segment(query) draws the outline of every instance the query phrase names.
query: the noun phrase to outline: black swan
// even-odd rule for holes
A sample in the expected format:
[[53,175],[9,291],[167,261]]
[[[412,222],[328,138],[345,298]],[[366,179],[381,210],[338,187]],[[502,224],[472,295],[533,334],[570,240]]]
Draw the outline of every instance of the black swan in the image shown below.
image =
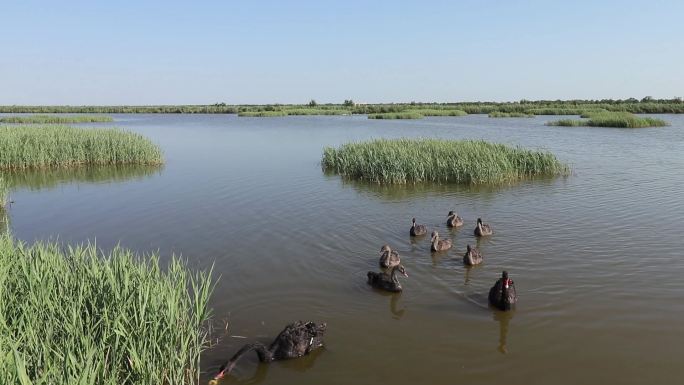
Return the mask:
[[490,225],[488,224],[483,224],[481,218],[478,218],[477,222],[477,226],[474,230],[474,234],[477,236],[485,236],[492,235],[493,231]]
[[390,274],[373,272],[369,271],[367,274],[368,279],[368,283],[375,288],[384,290],[392,292],[399,292],[403,290],[401,285],[396,276],[397,271],[406,277],[409,277],[402,265],[397,265],[392,268]]
[[501,310],[506,311],[511,309],[517,300],[517,296],[514,282],[508,278],[508,273],[503,270],[502,276],[494,285],[490,290],[488,298],[491,305]]
[[447,226],[450,227],[459,227],[463,225],[463,221],[461,217],[457,215],[454,211],[449,211],[447,219]]
[[323,346],[323,335],[326,329],[326,323],[317,324],[313,322],[305,322],[299,321],[286,326],[284,330],[279,334],[269,347],[257,342],[245,345],[228,361],[219,369],[219,373],[213,379],[214,383],[231,372],[239,359],[244,355],[253,350],[257,353],[258,357],[261,362],[268,363],[277,360],[281,360],[301,357]]
[[416,224],[416,220],[414,217],[412,220],[412,225],[410,231],[410,235],[413,236],[418,236],[425,235],[427,232],[427,227],[424,225]]
[[388,268],[396,266],[400,264],[400,258],[397,252],[391,249],[389,245],[385,245],[381,248],[380,253],[379,266],[382,268]]
[[450,249],[452,246],[452,241],[448,239],[442,240],[439,239],[439,235],[437,231],[433,231],[431,235],[431,251],[444,251]]
[[470,245],[467,245],[467,250],[463,257],[463,263],[466,265],[470,266],[477,265],[483,262],[483,257],[482,255],[477,248],[473,248],[472,249]]

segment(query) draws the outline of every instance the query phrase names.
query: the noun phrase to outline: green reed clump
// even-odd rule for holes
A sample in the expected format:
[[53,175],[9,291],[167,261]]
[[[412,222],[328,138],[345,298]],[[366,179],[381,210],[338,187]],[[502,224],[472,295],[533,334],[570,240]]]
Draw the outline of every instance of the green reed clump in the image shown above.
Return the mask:
[[161,269],[158,255],[140,256],[118,247],[105,255],[93,245],[62,248],[56,243],[37,243],[30,246],[4,235],[0,237],[0,365],[0,384],[46,385],[198,384],[200,355],[207,345],[208,321],[210,314],[208,303],[213,286],[211,272],[192,273],[183,262],[174,257],[167,268]]
[[150,140],[139,134],[112,128],[81,128],[62,126],[44,125],[46,126],[0,126],[0,169],[18,169],[86,165],[143,164],[159,164],[163,162],[161,149]]
[[628,112],[586,112],[581,115],[584,118],[589,118],[586,120],[570,119],[566,119],[555,121],[545,123],[550,126],[581,126],[604,127],[631,128],[656,127],[667,126],[667,122],[661,119],[646,117],[640,117]]
[[420,114],[424,116],[465,116],[469,114],[463,110],[451,109],[413,109],[406,112],[412,112]]
[[506,112],[494,111],[487,115],[491,118],[532,118],[536,115],[527,113],[521,112]]
[[563,175],[569,172],[568,166],[562,163],[551,153],[531,150],[490,143],[484,141],[429,139],[379,139],[365,142],[345,144],[337,148],[328,147],[323,150],[322,167],[325,171],[335,172],[346,177],[379,183],[398,184],[427,182],[476,184],[509,182],[528,177]]
[[79,123],[102,122],[112,122],[113,118],[109,116],[97,115],[29,115],[27,116],[20,116],[0,117],[0,123],[19,123],[42,124],[60,124]]
[[425,116],[417,112],[398,112],[394,113],[385,113],[369,114],[367,119],[421,119]]

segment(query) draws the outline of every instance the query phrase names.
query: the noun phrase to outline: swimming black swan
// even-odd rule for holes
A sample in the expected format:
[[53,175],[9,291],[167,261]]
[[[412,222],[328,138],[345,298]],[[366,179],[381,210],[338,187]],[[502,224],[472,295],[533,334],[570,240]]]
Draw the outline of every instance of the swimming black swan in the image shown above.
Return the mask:
[[477,226],[474,230],[474,234],[477,236],[487,236],[492,234],[493,232],[490,225],[488,224],[483,224],[481,218],[478,218],[477,222]]
[[479,264],[483,262],[483,257],[482,255],[477,248],[473,248],[472,249],[470,245],[467,245],[467,250],[463,258],[463,263],[466,265],[471,266]]
[[400,264],[400,258],[397,252],[391,249],[389,245],[385,245],[381,248],[380,253],[379,266],[382,268],[388,268],[396,266]]
[[503,270],[502,276],[489,291],[489,303],[500,310],[506,311],[511,309],[517,300],[516,290],[513,281],[508,278],[508,273]]
[[461,217],[457,215],[454,211],[449,211],[447,219],[447,226],[450,227],[459,227],[463,225],[463,221]]
[[431,235],[431,251],[442,251],[450,249],[452,246],[452,241],[448,239],[444,240],[439,240],[439,235],[437,231],[433,231]]
[[396,276],[397,271],[406,277],[409,277],[402,265],[397,265],[392,268],[390,274],[373,272],[369,271],[367,274],[368,279],[367,283],[375,288],[384,290],[392,292],[399,292],[403,290],[401,285]]
[[271,344],[268,348],[264,345],[257,342],[245,345],[228,361],[219,369],[219,373],[214,378],[215,382],[231,372],[239,359],[244,355],[253,350],[257,353],[258,357],[261,362],[268,363],[277,360],[281,360],[301,357],[323,346],[323,335],[326,329],[326,323],[317,324],[313,322],[305,322],[299,321],[286,326]]
[[410,231],[410,235],[413,236],[419,236],[423,235],[427,233],[427,227],[424,225],[416,224],[416,220],[414,217],[412,220],[412,225]]

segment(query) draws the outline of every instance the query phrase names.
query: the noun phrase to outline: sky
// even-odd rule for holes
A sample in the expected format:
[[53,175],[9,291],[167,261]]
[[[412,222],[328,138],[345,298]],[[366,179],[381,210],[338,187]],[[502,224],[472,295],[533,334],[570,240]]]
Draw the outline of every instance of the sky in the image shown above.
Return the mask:
[[184,1],[62,1],[0,0],[0,105],[91,105],[208,104],[222,102],[233,104],[303,103],[313,99],[320,103],[339,103],[346,99],[367,103],[398,102],[516,101],[522,99],[590,99],[642,97],[668,98],[684,96],[684,1],[520,1],[516,0],[430,1]]

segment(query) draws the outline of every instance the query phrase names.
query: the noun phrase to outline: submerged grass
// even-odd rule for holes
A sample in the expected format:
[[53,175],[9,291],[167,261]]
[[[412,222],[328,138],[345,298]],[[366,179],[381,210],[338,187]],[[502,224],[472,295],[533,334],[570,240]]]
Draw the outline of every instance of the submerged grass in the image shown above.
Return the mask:
[[494,111],[487,114],[491,118],[532,118],[536,115],[530,113],[518,112],[504,112]]
[[108,254],[100,253],[94,245],[62,248],[56,243],[39,243],[29,246],[13,239],[8,235],[0,235],[0,360],[0,384],[60,385],[75,384],[89,385],[152,384],[198,384],[200,354],[207,345],[208,302],[213,286],[211,273],[191,273],[183,262],[174,258],[166,269],[162,269],[157,255],[138,257],[130,251],[117,247]]
[[47,126],[0,126],[0,169],[17,169],[87,165],[142,164],[159,164],[163,162],[161,149],[147,138],[139,134],[112,128],[100,129],[45,125]]
[[640,117],[628,112],[590,112],[581,114],[583,118],[588,118],[587,120],[571,119],[564,119],[545,123],[550,126],[582,126],[605,127],[630,128],[656,127],[667,126],[667,122],[661,119],[646,117]]
[[424,118],[424,115],[418,112],[392,112],[388,113],[369,114],[367,119],[420,119]]
[[434,139],[378,139],[373,141],[345,144],[338,148],[327,147],[323,150],[322,165],[324,171],[334,172],[350,178],[380,183],[398,184],[428,182],[476,184],[509,182],[528,177],[547,175],[563,175],[569,172],[568,166],[560,162],[552,153],[529,150],[481,141],[465,141]]
[[113,118],[108,116],[98,115],[29,115],[27,116],[18,116],[0,117],[0,123],[20,123],[43,124],[60,124],[79,123],[102,122],[112,122]]

